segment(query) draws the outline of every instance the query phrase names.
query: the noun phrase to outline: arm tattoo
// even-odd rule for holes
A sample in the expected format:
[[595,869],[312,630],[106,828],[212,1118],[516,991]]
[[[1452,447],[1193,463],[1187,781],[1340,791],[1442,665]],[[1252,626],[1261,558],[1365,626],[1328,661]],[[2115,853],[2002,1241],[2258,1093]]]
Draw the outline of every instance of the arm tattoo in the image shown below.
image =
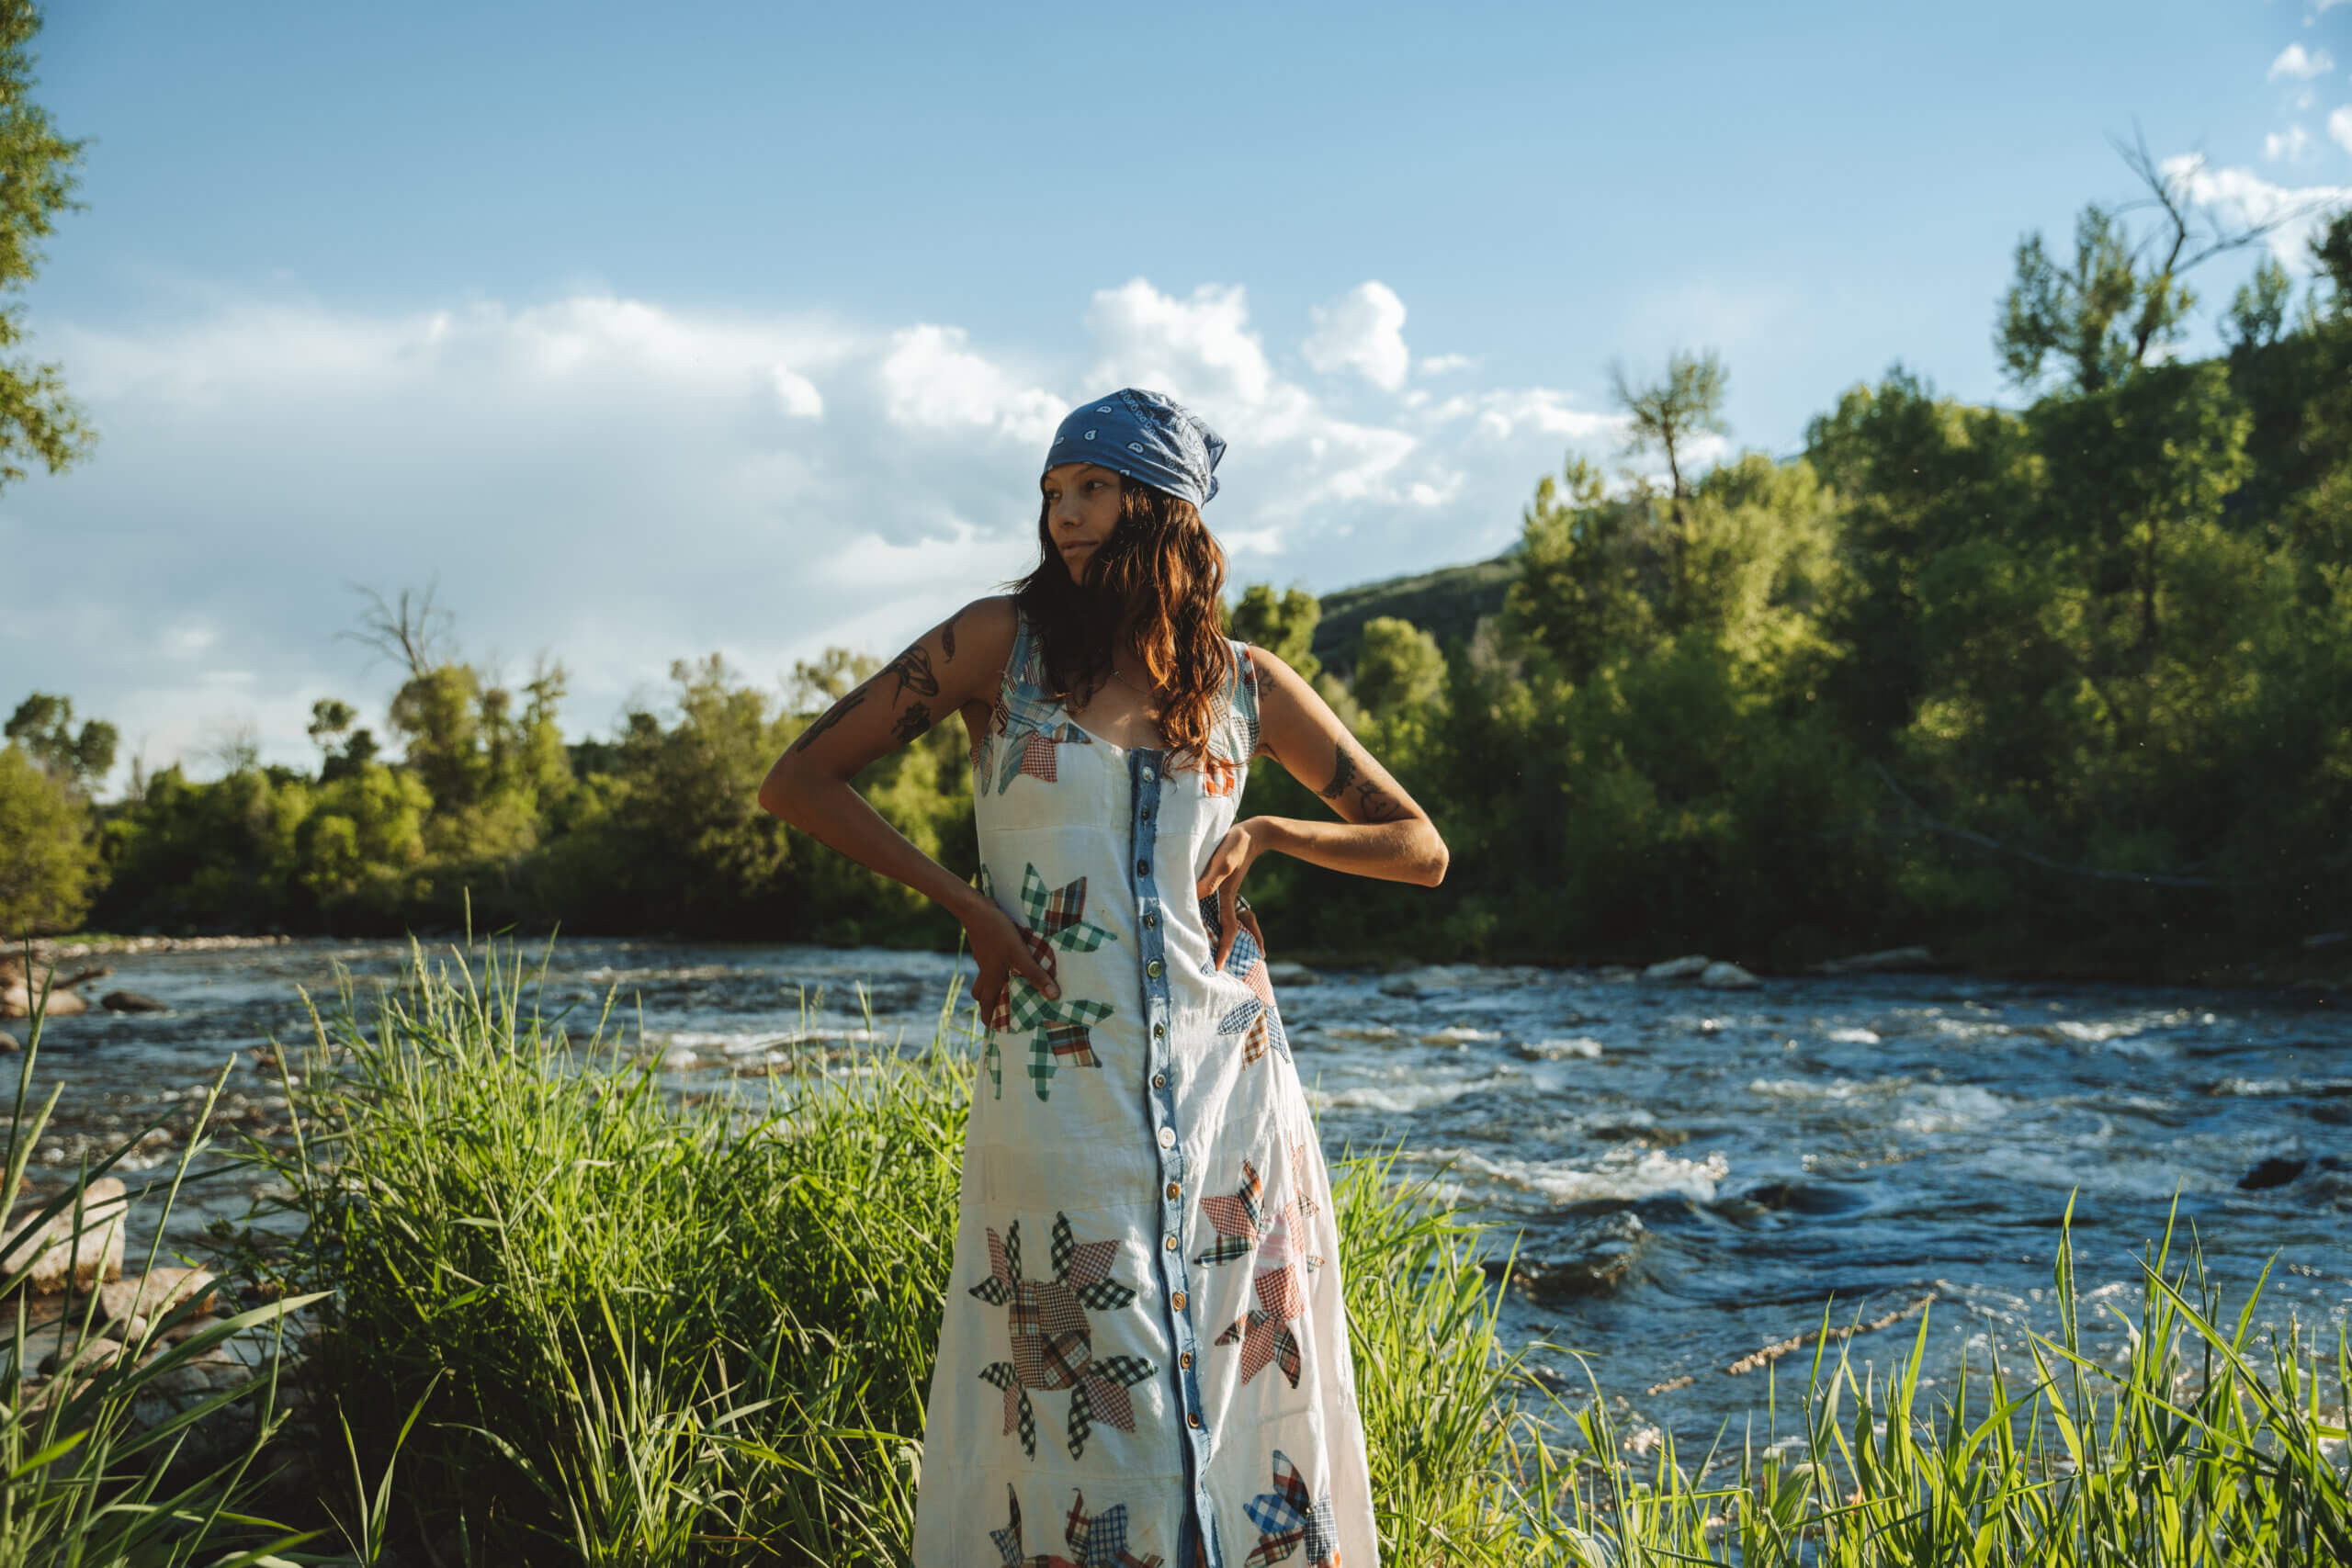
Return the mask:
[[927,705],[919,699],[902,711],[892,730],[892,740],[902,747],[922,737],[932,727],[933,719]]
[[941,688],[932,668],[928,650],[919,643],[911,646],[883,668],[875,678],[877,682],[884,675],[895,675],[898,680],[892,700],[903,695],[910,689],[922,697],[936,695]]
[[844,696],[801,732],[787,750],[787,754],[800,751],[823,733],[839,723],[851,711],[862,704],[867,694],[868,686],[861,685]]
[[1318,792],[1325,799],[1336,801],[1357,777],[1359,770],[1355,761],[1344,742],[1335,743],[1335,773],[1329,784]]
[[956,656],[956,646],[955,626],[963,613],[960,609],[944,624],[941,633],[942,650],[945,660],[951,662]]
[[1404,815],[1402,807],[1372,778],[1364,778],[1356,786],[1358,810],[1366,823],[1380,824],[1396,820]]

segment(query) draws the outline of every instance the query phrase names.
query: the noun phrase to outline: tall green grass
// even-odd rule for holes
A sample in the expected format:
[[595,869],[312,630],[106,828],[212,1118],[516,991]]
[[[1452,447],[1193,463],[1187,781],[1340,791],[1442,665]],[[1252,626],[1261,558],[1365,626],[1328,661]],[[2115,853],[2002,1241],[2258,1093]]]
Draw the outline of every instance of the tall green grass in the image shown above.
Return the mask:
[[[538,1010],[530,969],[492,949],[476,962],[418,963],[401,987],[326,1009],[299,1090],[298,1143],[276,1158],[303,1226],[292,1284],[334,1293],[309,1363],[322,1449],[351,1457],[358,1502],[363,1528],[345,1528],[358,1560],[492,1564],[895,1564],[906,1562],[922,1464],[922,1406],[944,1292],[968,1078],[950,992],[931,1041],[774,1080],[751,1096],[674,1100],[601,1018],[573,1034]],[[2258,1355],[2254,1299],[2230,1322],[2165,1246],[2151,1253],[2131,1359],[2110,1369],[2082,1350],[2069,1251],[2058,1267],[2063,1333],[2035,1346],[2031,1366],[1971,1368],[1948,1403],[1921,1398],[1927,1328],[1889,1371],[1820,1353],[1790,1415],[1800,1453],[1759,1432],[1690,1460],[1671,1441],[1633,1461],[1598,1396],[1577,1410],[1549,1398],[1500,1338],[1484,1237],[1382,1158],[1342,1164],[1336,1183],[1352,1337],[1386,1562],[1408,1568],[1517,1564],[2209,1564],[2352,1561],[2342,1412],[2352,1372],[2341,1337],[2322,1361],[2293,1337]]]
[[[239,1336],[266,1336],[275,1350],[287,1315],[311,1303],[296,1296],[220,1320],[198,1320],[194,1301],[161,1314],[136,1337],[97,1322],[95,1292],[37,1303],[28,1282],[46,1247],[43,1227],[62,1218],[69,1279],[108,1228],[93,1214],[88,1190],[164,1123],[160,1121],[123,1140],[46,1200],[14,1216],[15,1231],[0,1243],[0,1568],[293,1568],[288,1553],[310,1538],[248,1511],[266,1478],[266,1449],[286,1415],[277,1404],[277,1356],[251,1382],[197,1399],[163,1395],[173,1375]],[[0,1152],[0,1212],[18,1191],[60,1095],[55,1088],[37,1105],[32,1098],[47,1015],[46,986],[36,1000]],[[164,1229],[196,1163],[212,1150],[206,1133],[220,1087],[216,1079],[161,1192],[132,1192],[153,1205],[139,1220],[153,1226],[139,1272],[156,1265]],[[47,1351],[62,1360],[55,1376],[40,1371]]]

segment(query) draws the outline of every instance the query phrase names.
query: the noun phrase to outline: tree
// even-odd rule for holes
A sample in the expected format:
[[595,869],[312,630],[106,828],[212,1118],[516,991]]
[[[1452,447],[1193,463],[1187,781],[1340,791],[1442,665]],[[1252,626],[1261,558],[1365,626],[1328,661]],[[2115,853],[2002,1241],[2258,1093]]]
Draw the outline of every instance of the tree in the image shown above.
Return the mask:
[[[1994,343],[2011,380],[2023,389],[2037,387],[2052,358],[2064,366],[2075,391],[2096,392],[2154,362],[2160,351],[2177,340],[2196,297],[2185,281],[2190,272],[2216,257],[2245,247],[2309,210],[2301,208],[2278,212],[2264,222],[2231,227],[2199,214],[2196,198],[2198,161],[2157,164],[2142,141],[2117,148],[2146,195],[2121,209],[2091,203],[2077,217],[2072,266],[2059,266],[2037,230],[2018,242],[2012,281],[2003,299]],[[2133,208],[2154,208],[2159,216],[2143,231],[2135,231],[2124,215]]]
[[2234,347],[2256,351],[2276,342],[2284,324],[2292,287],[2285,269],[2273,258],[2266,257],[2249,280],[2235,292],[2223,326],[2223,337]]
[[1250,584],[1227,615],[1227,635],[1264,649],[1282,659],[1311,683],[1323,668],[1311,650],[1314,633],[1322,615],[1317,599],[1295,586],[1277,592],[1269,583]]
[[20,743],[0,748],[0,940],[73,930],[86,909],[97,878],[98,854],[89,837],[87,809],[67,783],[28,753]]
[[[42,256],[39,242],[51,233],[54,214],[72,208],[85,143],[59,137],[47,110],[30,101],[35,57],[29,45],[42,24],[39,8],[28,0],[0,0],[0,295],[18,291],[37,274]],[[0,489],[26,477],[28,460],[40,460],[51,473],[61,472],[87,453],[94,438],[63,386],[62,367],[18,357],[0,357]],[[0,308],[0,356],[24,342],[22,307],[12,303]]]
[[5,727],[5,739],[17,743],[49,773],[85,795],[112,770],[119,737],[114,725],[99,720],[85,721],[77,734],[73,728],[74,709],[70,698],[35,692],[19,705]]
[[1428,715],[1444,694],[1447,673],[1446,660],[1434,637],[1400,617],[1382,616],[1370,619],[1363,626],[1362,649],[1355,667],[1353,691],[1357,701],[1377,719],[1401,714]]
[[1703,434],[1723,434],[1729,431],[1721,412],[1728,372],[1713,349],[1695,355],[1678,350],[1669,355],[1665,379],[1644,387],[1633,386],[1622,363],[1611,366],[1610,376],[1613,395],[1631,419],[1626,443],[1629,453],[1661,452],[1668,468],[1669,495],[1677,504],[1690,492],[1682,467],[1692,442]]

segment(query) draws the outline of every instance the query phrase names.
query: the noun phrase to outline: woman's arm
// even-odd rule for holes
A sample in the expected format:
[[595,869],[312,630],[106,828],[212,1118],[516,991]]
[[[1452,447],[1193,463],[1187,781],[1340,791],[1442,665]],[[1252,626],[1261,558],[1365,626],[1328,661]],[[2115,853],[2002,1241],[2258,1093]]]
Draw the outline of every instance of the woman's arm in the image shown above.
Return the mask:
[[979,972],[973,994],[985,1009],[991,1009],[1010,973],[1021,973],[1051,998],[1058,989],[1025,944],[1014,921],[984,896],[912,844],[873,808],[850,783],[857,773],[889,751],[917,740],[952,708],[991,704],[1015,635],[1012,601],[999,598],[975,602],[924,636],[811,723],[772,766],[758,794],[762,808],[869,869],[908,886],[947,909],[966,927]]
[[1217,897],[1222,932],[1216,962],[1222,966],[1237,931],[1235,902],[1250,865],[1263,853],[1276,851],[1334,871],[1436,886],[1448,868],[1448,851],[1431,821],[1306,682],[1279,657],[1254,646],[1250,651],[1258,678],[1261,750],[1331,805],[1342,822],[1256,816],[1237,823],[1221,841],[1198,882],[1198,897]]

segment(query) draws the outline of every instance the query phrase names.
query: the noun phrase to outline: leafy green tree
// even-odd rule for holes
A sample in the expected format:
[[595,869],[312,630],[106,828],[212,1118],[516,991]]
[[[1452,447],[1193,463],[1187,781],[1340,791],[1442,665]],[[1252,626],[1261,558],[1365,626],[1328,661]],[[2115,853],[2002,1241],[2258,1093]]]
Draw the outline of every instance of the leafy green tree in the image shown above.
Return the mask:
[[74,707],[70,698],[36,692],[18,705],[4,728],[6,739],[18,744],[49,772],[85,795],[102,782],[112,767],[119,742],[115,726],[101,720],[85,721],[76,732],[74,727]]
[[1320,661],[1311,651],[1314,631],[1321,617],[1321,608],[1315,596],[1295,586],[1277,592],[1270,584],[1250,584],[1227,614],[1227,634],[1233,637],[1264,649],[1281,658],[1310,683],[1323,671]]
[[2145,193],[2138,205],[2154,209],[2153,220],[2137,231],[2117,209],[2094,203],[2077,215],[2072,262],[2062,266],[2038,231],[2021,238],[2015,254],[2012,281],[2002,300],[1994,343],[2010,379],[2021,388],[2036,388],[2054,361],[2075,391],[2094,393],[2154,363],[2181,335],[2197,298],[2186,279],[2200,265],[2257,241],[2294,213],[2281,212],[2265,222],[2233,228],[2214,223],[2203,214],[2191,195],[2188,172],[2159,165],[2142,142],[2118,149]]
[[99,880],[99,863],[85,805],[68,783],[17,742],[0,748],[0,940],[71,931],[80,922]]
[[[48,110],[32,101],[35,57],[30,46],[41,25],[40,10],[28,0],[0,0],[0,295],[20,291],[36,275],[42,258],[40,243],[51,232],[55,214],[73,208],[85,143],[59,136]],[[39,460],[51,474],[62,471],[86,455],[95,438],[64,388],[62,367],[9,355],[25,342],[22,306],[12,303],[0,308],[0,488],[25,478],[29,461]]]
[[1428,716],[1443,695],[1446,684],[1446,660],[1434,637],[1398,617],[1380,616],[1366,622],[1351,689],[1357,700],[1375,719],[1401,714]]

